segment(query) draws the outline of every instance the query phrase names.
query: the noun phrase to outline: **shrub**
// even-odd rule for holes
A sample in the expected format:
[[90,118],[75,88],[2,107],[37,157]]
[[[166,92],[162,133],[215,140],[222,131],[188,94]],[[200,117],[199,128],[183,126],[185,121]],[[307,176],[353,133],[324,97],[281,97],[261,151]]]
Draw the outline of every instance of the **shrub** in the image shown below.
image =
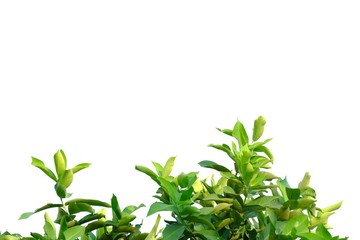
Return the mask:
[[[66,156],[62,150],[58,150],[54,156],[55,173],[51,170],[39,159],[32,157],[32,165],[38,168],[55,182],[55,190],[60,202],[47,204],[33,211],[22,214],[20,219],[25,219],[36,213],[52,208],[57,208],[58,213],[54,221],[45,211],[44,218],[44,233],[31,232],[29,237],[23,237],[17,234],[0,233],[0,240],[34,239],[43,240],[63,239],[68,240],[80,239],[143,240],[161,239],[166,240],[186,239],[233,240],[240,239],[261,240],[294,239],[313,240],[348,239],[332,236],[329,231],[328,218],[340,207],[342,202],[320,209],[316,204],[316,192],[310,185],[310,173],[305,173],[304,177],[297,187],[291,187],[285,178],[281,178],[268,171],[273,163],[273,155],[266,145],[271,139],[260,140],[263,134],[266,121],[261,116],[254,121],[252,136],[250,140],[242,123],[238,120],[232,129],[217,129],[222,133],[229,136],[234,140],[229,144],[210,144],[209,146],[225,153],[234,167],[230,169],[213,161],[207,160],[199,162],[200,167],[211,169],[215,171],[214,175],[204,180],[199,179],[198,172],[183,172],[176,176],[171,175],[175,161],[175,157],[169,158],[164,165],[153,161],[154,171],[144,166],[134,166],[137,170],[149,176],[158,186],[155,197],[156,201],[149,206],[148,215],[158,214],[152,230],[148,233],[141,232],[141,224],[133,224],[136,217],[134,212],[145,205],[125,207],[122,211],[115,195],[107,202],[91,199],[76,198],[64,201],[72,196],[67,191],[73,180],[74,174],[90,165],[86,162],[68,169]],[[161,211],[170,212],[172,218],[164,220],[166,224],[163,229],[158,230]],[[112,212],[111,216],[107,215],[106,209]]]

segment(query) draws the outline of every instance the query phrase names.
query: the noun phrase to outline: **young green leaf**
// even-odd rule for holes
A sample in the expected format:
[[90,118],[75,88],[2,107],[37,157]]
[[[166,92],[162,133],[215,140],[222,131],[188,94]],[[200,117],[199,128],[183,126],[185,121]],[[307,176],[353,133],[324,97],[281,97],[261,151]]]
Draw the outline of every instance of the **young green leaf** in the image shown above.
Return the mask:
[[253,133],[253,137],[252,135],[253,142],[257,141],[262,135],[264,131],[264,127],[266,123],[266,121],[264,117],[260,116],[254,121]]
[[80,164],[79,164],[72,168],[73,173],[79,172],[79,171],[88,167],[92,164],[88,163],[82,163]]
[[160,215],[158,215],[156,220],[155,224],[150,232],[145,239],[146,240],[156,240],[157,229],[161,218]]
[[125,207],[123,211],[122,210],[122,215],[124,216],[128,215],[132,213],[140,208],[145,207],[145,205],[143,204],[138,205],[140,206],[134,206],[132,205]]
[[57,180],[57,179],[54,173],[48,168],[47,168],[43,162],[43,161],[40,160],[34,157],[32,157],[32,165],[40,169],[41,170],[48,176],[56,182]]
[[60,178],[60,177],[65,171],[67,166],[67,162],[66,157],[63,151],[62,150],[58,150],[54,155],[54,161],[57,174],[58,177]]
[[245,129],[243,125],[240,121],[237,121],[234,127],[232,132],[232,136],[238,140],[239,146],[240,147],[245,146],[243,145],[249,144],[249,141],[248,136]]
[[44,229],[46,235],[49,240],[56,240],[56,229],[52,220],[48,214],[49,213],[45,213],[44,218],[45,218],[45,222]]
[[82,236],[84,233],[85,235],[85,227],[83,226],[75,226],[73,227],[68,229],[64,232],[65,240],[75,240]]
[[68,169],[70,170],[66,170],[61,176],[58,182],[59,185],[63,185],[66,188],[68,188],[71,184],[73,180],[73,173],[72,169]]
[[168,177],[170,174],[174,165],[175,157],[170,157],[167,161],[162,172],[162,173],[161,177],[164,178]]

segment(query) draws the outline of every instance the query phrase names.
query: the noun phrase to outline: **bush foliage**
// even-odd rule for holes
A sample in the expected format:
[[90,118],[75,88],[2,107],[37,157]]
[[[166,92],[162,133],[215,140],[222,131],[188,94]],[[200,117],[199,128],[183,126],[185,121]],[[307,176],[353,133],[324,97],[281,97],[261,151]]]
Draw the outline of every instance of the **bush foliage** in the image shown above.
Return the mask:
[[[32,232],[25,237],[7,232],[0,233],[0,240],[16,240],[20,239],[53,240],[57,239],[72,240],[78,239],[85,240],[153,240],[158,239],[169,240],[184,239],[201,240],[234,240],[238,239],[261,240],[293,239],[312,240],[348,239],[330,235],[328,218],[341,206],[341,202],[321,209],[316,204],[316,192],[310,185],[310,174],[306,173],[297,187],[291,187],[285,178],[280,178],[269,171],[273,163],[273,155],[266,145],[271,139],[261,140],[266,120],[261,116],[255,119],[251,139],[240,120],[230,129],[217,129],[232,138],[231,144],[210,144],[209,146],[223,152],[227,155],[234,168],[230,169],[221,164],[208,160],[198,162],[201,167],[215,170],[214,175],[204,180],[199,179],[198,172],[183,172],[176,176],[171,175],[176,157],[170,157],[164,165],[153,161],[153,170],[145,166],[135,166],[136,170],[145,174],[158,185],[154,201],[149,207],[147,216],[158,214],[150,232],[141,232],[142,223],[135,224],[136,210],[146,206],[142,204],[138,206],[132,205],[122,208],[114,194],[108,202],[93,199],[79,198],[72,199],[68,190],[76,173],[90,166],[90,163],[83,163],[69,169],[64,151],[58,150],[54,155],[55,172],[51,170],[39,159],[32,157],[32,165],[38,168],[54,182],[55,192],[59,198],[59,203],[49,203],[31,212],[23,213],[19,219],[25,219],[36,213],[45,211],[43,233]],[[164,229],[158,229],[161,218],[160,212],[171,212],[171,219],[164,219],[165,223]],[[56,207],[58,215],[52,218],[45,210]]]

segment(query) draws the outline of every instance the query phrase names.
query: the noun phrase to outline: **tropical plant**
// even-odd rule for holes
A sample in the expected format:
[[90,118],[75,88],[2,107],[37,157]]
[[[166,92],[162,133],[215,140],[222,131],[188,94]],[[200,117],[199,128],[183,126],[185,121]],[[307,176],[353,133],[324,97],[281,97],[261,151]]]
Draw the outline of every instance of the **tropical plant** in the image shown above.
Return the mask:
[[[85,168],[89,167],[89,163],[79,164],[72,168],[67,168],[67,160],[63,150],[58,150],[54,156],[55,173],[51,170],[39,159],[32,157],[32,164],[46,174],[55,184],[54,189],[59,199],[59,203],[48,203],[32,212],[21,214],[20,219],[25,219],[36,213],[52,208],[56,208],[58,213],[54,221],[46,211],[44,217],[44,233],[31,232],[29,237],[23,237],[18,234],[12,234],[8,232],[0,233],[0,240],[34,239],[39,240],[73,240],[77,239],[86,240],[122,240],[174,240],[178,239],[183,240],[189,239],[194,240],[234,240],[238,239],[261,240],[342,240],[347,239],[332,235],[329,230],[328,218],[341,206],[342,202],[320,209],[316,204],[316,192],[310,185],[310,174],[306,173],[297,187],[291,187],[286,178],[280,178],[269,171],[274,161],[273,155],[266,145],[271,139],[261,140],[266,122],[264,117],[260,117],[255,120],[251,140],[242,122],[237,121],[232,129],[217,129],[222,133],[229,136],[234,140],[229,144],[210,144],[209,146],[225,153],[229,159],[228,163],[219,164],[211,160],[205,160],[198,163],[201,167],[211,169],[215,171],[214,175],[202,180],[198,176],[199,172],[188,172],[173,176],[172,171],[175,161],[175,157],[170,157],[164,165],[153,161],[154,171],[147,167],[136,165],[136,169],[150,177],[158,186],[155,196],[156,200],[148,209],[148,216],[165,211],[170,212],[172,219],[165,219],[165,228],[158,230],[161,215],[158,215],[152,229],[149,233],[141,232],[142,223],[132,224],[136,217],[133,212],[145,205],[131,205],[121,210],[117,197],[113,194],[109,202],[92,199],[80,198],[65,200],[72,197],[68,190],[74,178],[74,174]],[[107,208],[113,213],[109,219],[106,213]]]

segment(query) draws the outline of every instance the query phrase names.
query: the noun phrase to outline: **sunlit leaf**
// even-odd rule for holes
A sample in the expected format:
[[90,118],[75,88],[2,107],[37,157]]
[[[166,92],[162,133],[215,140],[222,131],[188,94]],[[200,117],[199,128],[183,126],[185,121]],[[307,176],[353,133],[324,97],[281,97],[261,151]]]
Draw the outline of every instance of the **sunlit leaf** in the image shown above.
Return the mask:
[[175,157],[170,157],[167,161],[163,169],[161,177],[164,178],[168,177],[170,174],[174,165]]
[[73,173],[79,172],[79,171],[88,167],[92,164],[88,163],[82,163],[80,164],[79,164],[72,168]]
[[67,165],[67,160],[65,155],[63,151],[62,150],[58,150],[54,155],[54,160],[56,172],[58,177],[59,177],[65,172]]
[[85,232],[85,227],[83,226],[75,226],[73,227],[68,229],[64,232],[65,240],[73,240],[77,239],[82,236]]
[[245,145],[249,144],[249,141],[248,136],[245,129],[243,125],[240,121],[237,121],[234,127],[232,132],[232,136],[237,139],[240,147],[244,146]]
[[252,138],[254,142],[258,140],[262,135],[264,131],[264,127],[266,123],[266,121],[264,117],[260,116],[254,121],[253,134]]
[[45,213],[45,222],[44,229],[45,233],[47,236],[49,240],[56,240],[56,229],[53,222],[48,214],[49,213]]
[[57,181],[57,179],[55,175],[50,169],[46,167],[44,163],[40,160],[34,157],[32,157],[32,165],[40,169],[41,170],[48,176],[55,181]]

